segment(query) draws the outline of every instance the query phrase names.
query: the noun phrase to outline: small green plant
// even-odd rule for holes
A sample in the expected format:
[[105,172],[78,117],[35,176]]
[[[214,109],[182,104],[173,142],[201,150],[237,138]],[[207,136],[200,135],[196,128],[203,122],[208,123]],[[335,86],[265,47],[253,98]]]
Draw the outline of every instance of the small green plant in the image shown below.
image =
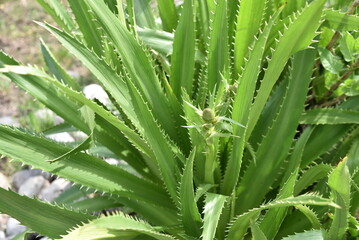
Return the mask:
[[[172,0],[157,0],[160,23],[152,12],[150,1],[68,0],[70,11],[57,0],[37,0],[54,19],[60,29],[45,23],[37,23],[49,31],[86,66],[108,93],[112,102],[108,107],[84,97],[78,83],[61,67],[43,42],[42,47],[48,70],[22,65],[4,53],[0,53],[0,71],[18,85],[64,119],[65,123],[44,133],[72,128],[84,132],[89,137],[74,147],[51,141],[44,136],[5,126],[0,126],[0,152],[13,159],[71,180],[76,184],[51,204],[21,196],[9,190],[0,189],[0,211],[16,218],[33,231],[55,239],[202,239],[206,240],[219,239],[356,239],[359,225],[355,216],[358,206],[359,96],[348,86],[357,82],[357,30],[359,17],[355,15],[357,1],[314,1],[245,0],[237,1],[187,0],[178,8]],[[117,166],[110,165],[101,159],[110,155],[124,161]],[[116,207],[120,211],[98,215],[94,212]],[[83,185],[88,191],[80,190]],[[76,201],[85,196],[89,198]]]

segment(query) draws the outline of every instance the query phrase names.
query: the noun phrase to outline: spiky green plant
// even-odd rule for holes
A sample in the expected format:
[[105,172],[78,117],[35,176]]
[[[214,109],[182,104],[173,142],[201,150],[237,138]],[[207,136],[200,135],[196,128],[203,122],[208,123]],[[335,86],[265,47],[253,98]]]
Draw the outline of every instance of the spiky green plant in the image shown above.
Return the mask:
[[[42,41],[42,47],[47,70],[22,65],[4,53],[0,53],[0,72],[64,119],[65,123],[43,133],[73,129],[83,131],[89,137],[76,145],[66,145],[48,140],[44,135],[0,125],[0,152],[13,159],[73,181],[76,185],[50,204],[18,195],[10,190],[0,189],[0,211],[9,214],[34,231],[54,239],[230,239],[341,239],[358,236],[358,221],[354,218],[359,204],[358,198],[359,104],[358,89],[343,89],[341,83],[357,84],[358,40],[356,31],[359,19],[355,14],[356,1],[327,1],[333,9],[324,9],[326,0],[301,0],[284,2],[279,0],[187,0],[178,8],[172,0],[157,0],[160,24],[148,0],[68,0],[70,12],[57,0],[37,0],[56,21],[60,29],[45,23],[38,23],[56,37],[64,47],[85,65],[109,94],[112,104],[105,106],[84,96],[79,85],[58,63]],[[113,167],[100,158],[111,155],[126,162]],[[119,211],[112,214],[98,215],[93,212],[119,207]],[[343,61],[353,67],[345,69]],[[88,199],[76,201],[86,195]]]

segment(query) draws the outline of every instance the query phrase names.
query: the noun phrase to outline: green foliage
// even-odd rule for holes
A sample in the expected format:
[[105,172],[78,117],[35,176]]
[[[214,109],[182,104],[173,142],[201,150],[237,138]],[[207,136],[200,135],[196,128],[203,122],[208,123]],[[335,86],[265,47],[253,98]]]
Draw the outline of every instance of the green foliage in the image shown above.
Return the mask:
[[[57,198],[53,206],[0,189],[0,212],[10,214],[34,231],[52,238],[73,239],[177,239],[185,240],[242,239],[343,239],[357,236],[358,223],[355,219],[359,203],[358,151],[359,147],[358,47],[356,3],[347,6],[341,1],[330,1],[331,10],[325,0],[302,1],[238,1],[186,0],[178,8],[173,0],[157,0],[158,11],[147,1],[135,0],[121,1],[69,0],[65,6],[58,0],[37,0],[53,18],[60,29],[45,23],[38,24],[53,34],[65,48],[85,65],[110,96],[111,102],[105,106],[84,96],[78,83],[60,65],[43,41],[41,46],[47,69],[23,65],[0,51],[0,72],[64,119],[65,123],[40,133],[0,125],[0,152],[16,161],[36,167],[73,181],[76,185]],[[83,142],[67,145],[48,140],[45,136],[54,131],[80,130],[88,136]],[[110,165],[101,159],[110,156],[124,161],[117,166]],[[120,206],[121,211],[99,216],[93,213]],[[33,210],[24,209],[24,205],[32,206]],[[36,221],[29,221],[34,214]]]

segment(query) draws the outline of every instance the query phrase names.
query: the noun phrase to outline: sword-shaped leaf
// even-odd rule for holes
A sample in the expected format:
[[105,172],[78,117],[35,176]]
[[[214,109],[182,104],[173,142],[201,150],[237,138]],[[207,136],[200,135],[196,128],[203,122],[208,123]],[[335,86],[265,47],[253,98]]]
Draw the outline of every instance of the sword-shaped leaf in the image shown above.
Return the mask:
[[25,196],[21,196],[11,191],[0,188],[0,212],[8,214],[15,218],[23,224],[35,231],[46,236],[57,239],[62,235],[66,234],[67,231],[76,226],[96,217],[90,215],[72,211],[57,206],[42,202],[36,199],[32,199]]

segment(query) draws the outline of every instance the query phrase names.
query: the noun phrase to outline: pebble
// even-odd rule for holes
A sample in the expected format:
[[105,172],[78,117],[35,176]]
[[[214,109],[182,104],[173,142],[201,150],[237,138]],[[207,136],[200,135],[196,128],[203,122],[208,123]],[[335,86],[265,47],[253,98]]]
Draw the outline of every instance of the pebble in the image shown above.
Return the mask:
[[59,178],[55,180],[49,185],[49,186],[43,189],[41,193],[42,199],[43,200],[51,202],[52,201],[57,197],[64,191],[70,187],[72,185],[71,182],[63,178]]
[[7,221],[6,232],[5,230],[7,237],[8,235],[8,239],[13,239],[11,238],[18,234],[26,230],[26,227],[22,225],[21,225],[19,221],[13,218],[9,218],[8,223]]
[[18,192],[20,195],[24,195],[29,197],[33,197],[38,195],[40,193],[41,189],[49,185],[49,182],[42,176],[33,176],[35,177],[31,177],[24,182],[20,187]]
[[5,117],[0,117],[0,124],[8,125],[18,127],[20,126],[19,121],[10,116],[3,116]]
[[27,169],[16,172],[12,177],[12,182],[13,186],[17,189],[19,189],[22,184],[29,178],[34,176],[38,176],[40,175],[44,177],[44,178],[48,180],[51,178],[51,174],[43,171],[39,169]]
[[0,240],[6,240],[5,235],[6,234],[2,231],[0,231]]
[[8,179],[4,174],[0,173],[0,187],[5,189],[9,189],[10,188],[10,184],[8,180]]
[[85,86],[83,90],[84,95],[89,99],[95,99],[95,98],[105,105],[109,104],[109,98],[106,92],[100,85],[96,84],[91,84],[86,86]]
[[69,133],[65,132],[61,133],[59,133],[47,135],[47,137],[55,141],[60,142],[73,142],[74,140],[74,139]]

